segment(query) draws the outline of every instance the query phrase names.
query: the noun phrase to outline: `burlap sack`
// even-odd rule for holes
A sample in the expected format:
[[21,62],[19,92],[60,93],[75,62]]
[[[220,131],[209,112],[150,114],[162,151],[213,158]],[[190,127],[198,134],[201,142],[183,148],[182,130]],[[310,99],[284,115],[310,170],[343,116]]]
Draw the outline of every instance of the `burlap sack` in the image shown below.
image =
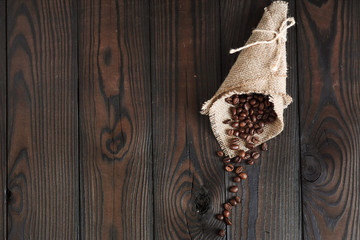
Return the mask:
[[[272,3],[269,7],[265,8],[264,14],[257,27],[254,31],[244,47],[230,51],[230,54],[242,50],[225,80],[212,98],[203,104],[201,112],[203,114],[209,115],[212,129],[216,138],[225,154],[231,157],[237,156],[238,151],[229,149],[229,140],[234,137],[227,136],[225,132],[230,126],[222,121],[232,118],[229,111],[230,104],[226,103],[224,99],[234,94],[255,93],[261,93],[266,95],[270,95],[270,101],[274,103],[274,109],[278,117],[274,122],[266,125],[263,133],[259,135],[260,139],[260,144],[276,136],[282,131],[284,126],[283,117],[283,110],[292,102],[292,98],[286,94],[286,80],[287,74],[286,51],[286,37],[287,29],[296,23],[293,18],[287,18],[288,3],[280,0]],[[246,150],[243,141],[240,145],[240,149]]]

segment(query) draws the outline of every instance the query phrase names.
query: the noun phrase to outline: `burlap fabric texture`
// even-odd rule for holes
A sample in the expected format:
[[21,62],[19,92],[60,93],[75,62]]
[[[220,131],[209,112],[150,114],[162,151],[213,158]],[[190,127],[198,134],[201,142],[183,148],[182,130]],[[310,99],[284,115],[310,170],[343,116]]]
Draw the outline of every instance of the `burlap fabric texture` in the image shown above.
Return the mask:
[[[287,2],[281,1],[275,1],[269,7],[265,8],[264,14],[258,25],[246,43],[244,47],[231,50],[230,53],[241,51],[237,59],[225,80],[212,98],[203,104],[201,113],[209,116],[213,132],[222,149],[226,155],[233,157],[238,154],[238,150],[234,151],[229,148],[229,142],[233,137],[226,135],[226,130],[230,128],[229,124],[224,124],[223,121],[231,118],[229,108],[231,105],[225,102],[225,98],[234,94],[261,93],[266,95],[270,95],[270,101],[274,103],[274,109],[278,117],[274,122],[266,125],[263,133],[259,135],[260,139],[260,144],[278,135],[284,128],[283,111],[292,101],[292,99],[286,92],[287,65],[286,58],[286,39],[287,29],[296,23],[293,18],[287,18],[288,7]],[[240,149],[247,150],[243,141],[240,145]]]

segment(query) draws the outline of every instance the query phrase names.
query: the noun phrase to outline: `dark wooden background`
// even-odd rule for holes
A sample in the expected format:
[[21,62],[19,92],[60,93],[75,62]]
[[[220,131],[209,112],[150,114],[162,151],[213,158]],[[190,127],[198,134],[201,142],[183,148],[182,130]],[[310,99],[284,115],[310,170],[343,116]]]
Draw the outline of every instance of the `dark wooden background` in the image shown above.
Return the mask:
[[[216,231],[225,226],[213,217],[223,209],[221,205],[229,196],[227,190],[231,183],[229,177],[223,170],[223,165],[213,153],[219,148],[210,128],[208,118],[199,114],[201,104],[212,96],[227,74],[237,55],[228,55],[229,49],[243,45],[262,16],[263,10],[271,1],[265,0],[0,0],[0,208],[0,239],[218,239]],[[287,88],[294,101],[285,112],[286,127],[281,135],[270,141],[270,149],[254,166],[248,167],[249,179],[240,185],[241,206],[232,211],[233,226],[227,229],[227,239],[360,239],[360,12],[360,0],[291,0],[288,13],[296,18],[296,27],[289,30],[287,47],[289,68]]]

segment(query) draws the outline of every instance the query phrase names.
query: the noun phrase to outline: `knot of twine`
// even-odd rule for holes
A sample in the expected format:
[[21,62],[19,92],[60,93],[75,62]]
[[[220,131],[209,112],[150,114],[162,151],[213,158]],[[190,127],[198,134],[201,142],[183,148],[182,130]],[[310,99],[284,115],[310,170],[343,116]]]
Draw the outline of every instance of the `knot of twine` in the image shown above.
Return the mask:
[[[269,44],[274,42],[278,42],[276,43],[279,44],[282,42],[278,40],[283,40],[285,43],[287,39],[286,40],[287,29],[291,27],[295,24],[295,21],[293,17],[284,20],[281,25],[279,29],[279,31],[268,30],[262,29],[254,29],[253,32],[259,32],[272,33],[275,35],[272,39],[264,41],[258,41],[251,43],[239,48],[230,50],[230,54],[232,54],[240,51],[247,48],[258,45],[263,44]],[[278,69],[281,57],[281,48],[277,46],[276,60],[270,67],[271,71],[275,71]]]

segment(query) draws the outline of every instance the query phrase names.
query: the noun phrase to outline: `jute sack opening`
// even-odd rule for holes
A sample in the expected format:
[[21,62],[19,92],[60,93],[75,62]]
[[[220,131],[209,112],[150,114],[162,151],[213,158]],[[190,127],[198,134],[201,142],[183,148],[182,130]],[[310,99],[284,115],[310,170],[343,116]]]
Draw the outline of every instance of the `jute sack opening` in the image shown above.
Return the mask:
[[292,98],[286,94],[286,80],[287,74],[286,51],[286,39],[287,29],[295,24],[294,18],[287,18],[287,13],[288,9],[287,2],[281,1],[275,1],[269,7],[265,8],[264,14],[258,25],[246,43],[244,47],[237,49],[232,49],[229,53],[241,52],[225,80],[212,98],[203,104],[201,113],[209,116],[213,132],[222,149],[226,155],[233,157],[237,155],[240,149],[247,150],[242,140],[239,146],[239,150],[231,150],[229,142],[233,137],[227,135],[225,131],[231,127],[227,124],[224,124],[223,121],[231,118],[229,108],[231,105],[225,102],[225,98],[237,94],[259,93],[270,96],[270,101],[274,103],[274,110],[277,114],[277,119],[273,122],[266,125],[263,133],[259,135],[260,141],[258,145],[278,135],[284,129],[283,114],[283,110],[292,102]]

